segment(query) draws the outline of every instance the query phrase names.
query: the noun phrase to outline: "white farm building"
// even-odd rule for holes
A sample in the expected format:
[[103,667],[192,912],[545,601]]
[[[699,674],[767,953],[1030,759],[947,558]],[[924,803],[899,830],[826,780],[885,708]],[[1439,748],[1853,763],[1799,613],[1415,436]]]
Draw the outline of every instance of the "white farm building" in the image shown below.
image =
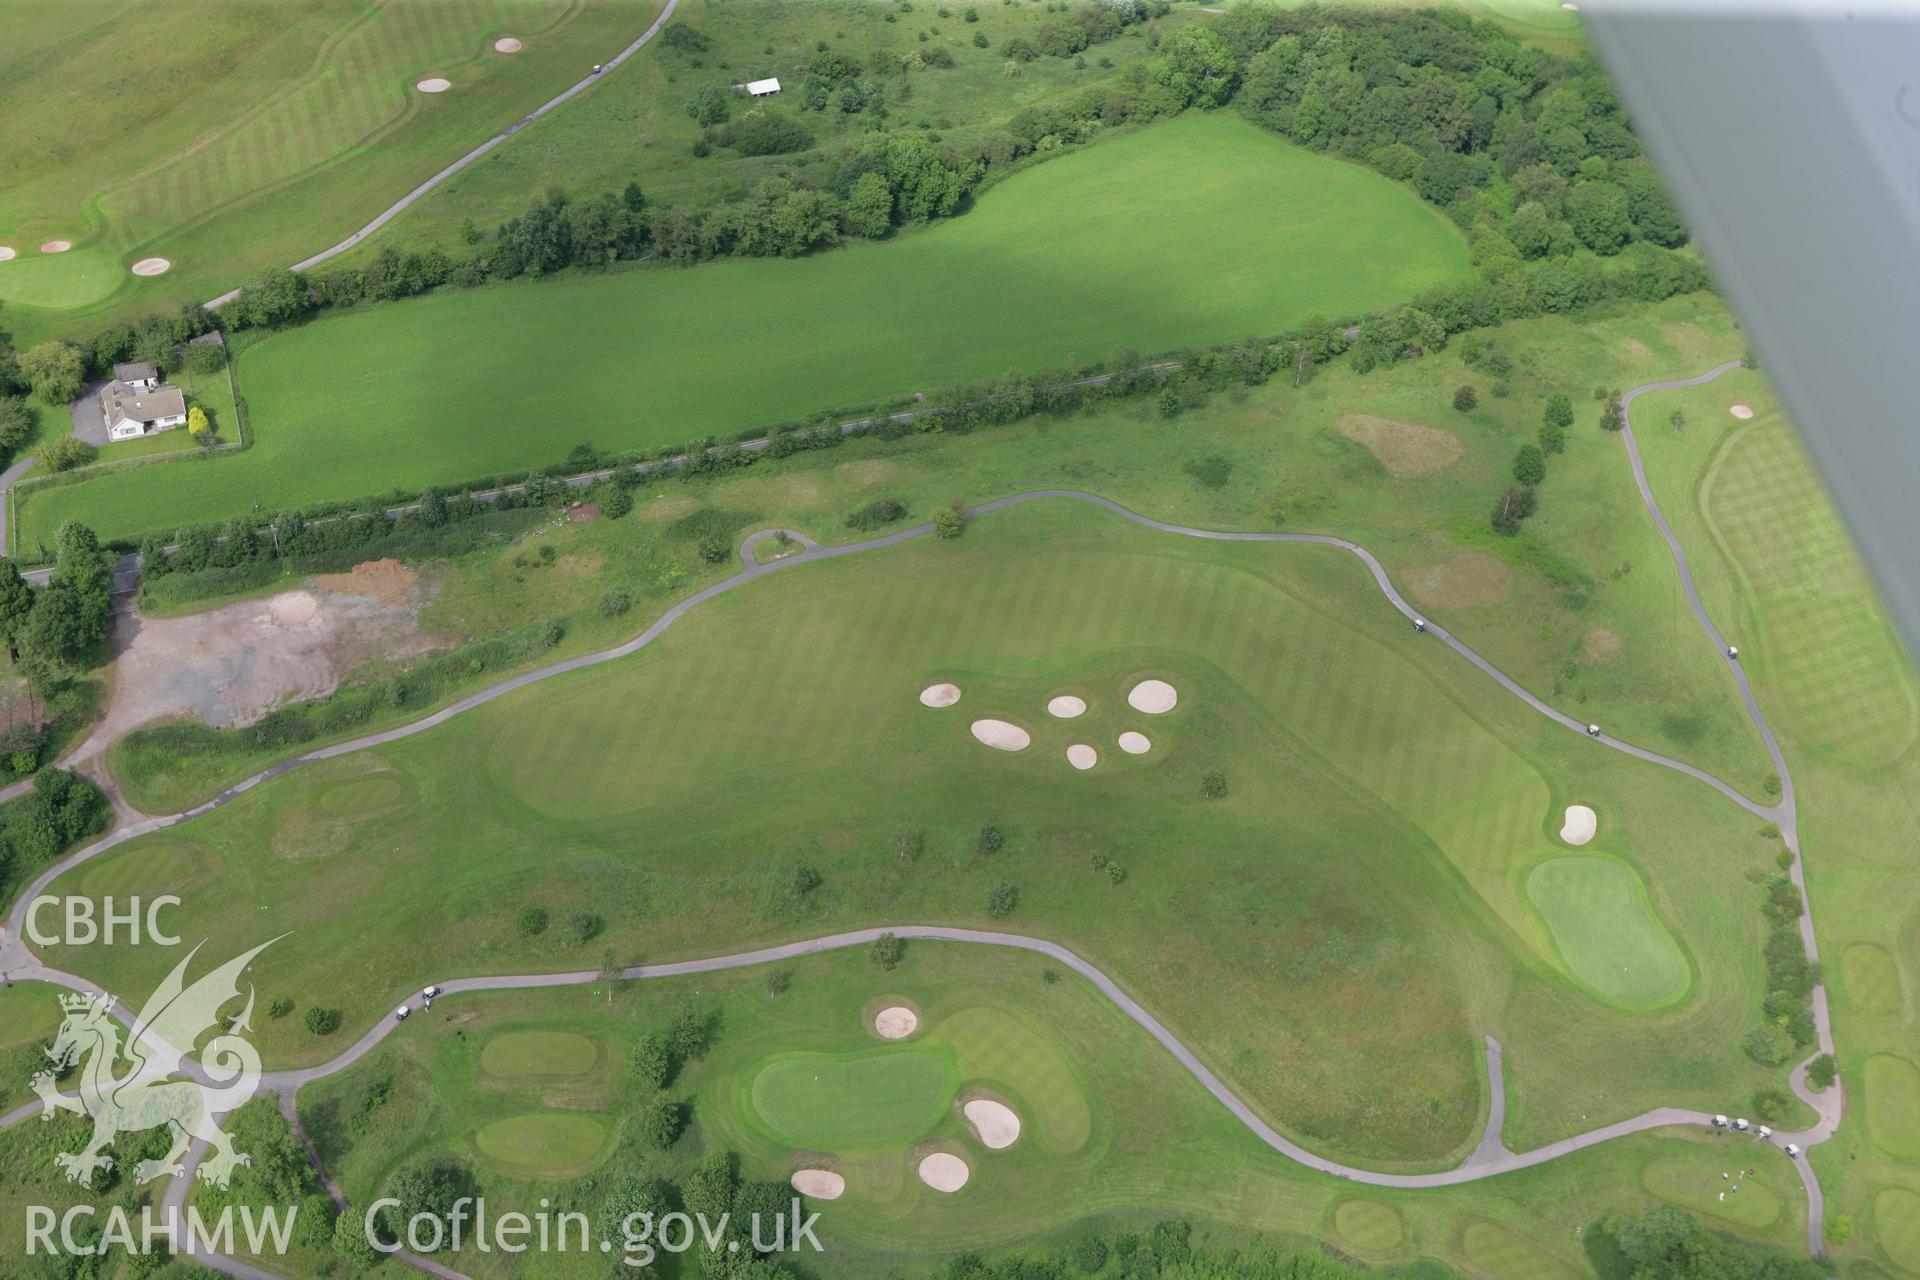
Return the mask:
[[751,97],[759,97],[775,95],[781,91],[780,81],[775,77],[746,82],[745,88]]

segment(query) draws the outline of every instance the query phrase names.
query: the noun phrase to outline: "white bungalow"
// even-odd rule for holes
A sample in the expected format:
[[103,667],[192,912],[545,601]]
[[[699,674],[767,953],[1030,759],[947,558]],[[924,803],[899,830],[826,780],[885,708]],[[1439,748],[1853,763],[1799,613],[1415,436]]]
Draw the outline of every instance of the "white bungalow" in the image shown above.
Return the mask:
[[749,81],[745,87],[749,95],[755,98],[776,95],[781,91],[781,84],[777,77]]
[[132,439],[149,433],[167,430],[183,425],[187,419],[187,409],[183,393],[176,387],[160,383],[144,389],[115,378],[101,393],[103,414],[111,442]]

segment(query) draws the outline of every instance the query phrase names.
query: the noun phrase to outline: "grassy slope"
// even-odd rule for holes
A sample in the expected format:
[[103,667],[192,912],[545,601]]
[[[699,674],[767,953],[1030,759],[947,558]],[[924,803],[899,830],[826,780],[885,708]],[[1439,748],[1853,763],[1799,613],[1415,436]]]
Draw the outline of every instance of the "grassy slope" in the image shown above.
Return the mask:
[[[1397,621],[1349,557],[1322,549],[1208,545],[1151,533],[1082,507],[1049,503],[982,518],[958,547],[929,540],[772,579],[705,605],[640,657],[505,700],[392,748],[287,776],[168,839],[191,846],[190,933],[233,938],[298,924],[262,967],[263,990],[346,1007],[351,1027],[381,1015],[404,986],[437,973],[579,966],[557,923],[584,909],[608,916],[608,936],[587,954],[702,954],[859,923],[915,918],[982,922],[985,887],[1004,875],[1024,888],[1016,925],[1064,940],[1130,983],[1275,1118],[1318,1145],[1368,1158],[1448,1158],[1469,1142],[1482,1099],[1474,1031],[1491,1029],[1510,1045],[1512,1140],[1524,1144],[1663,1101],[1708,1105],[1759,1082],[1725,1047],[1751,1014],[1760,922],[1747,903],[1687,889],[1745,866],[1733,811],[1694,784],[1624,760],[1543,721]],[[1576,794],[1608,816],[1597,850],[1633,860],[1695,971],[1690,997],[1656,1014],[1625,1014],[1571,994],[1524,893],[1524,869],[1554,848],[1547,833]],[[1147,726],[1157,751],[1073,778],[1058,753],[1082,735],[1103,745],[1138,718],[1114,713],[1128,672],[1168,670],[1190,687],[1183,711]],[[329,792],[367,770],[389,772],[403,792],[390,808],[349,818],[323,814]],[[965,720],[991,711],[1025,720],[1039,736],[1027,756],[996,757],[966,736]],[[121,952],[58,957],[105,981],[138,985],[158,958]],[[918,708],[913,691],[935,674],[958,675],[971,699],[944,718]],[[265,1045],[283,1060],[323,1059],[335,1048],[279,1023]],[[1070,730],[1037,714],[1047,694],[1081,690],[1097,710]],[[557,927],[532,943],[515,935],[507,903],[545,904]],[[984,820],[1006,826],[1012,847],[997,859],[974,858],[969,833]],[[925,828],[930,853],[904,868],[890,854],[900,827]],[[828,887],[801,902],[785,890],[796,862],[817,866]],[[1199,800],[1197,773],[1216,764],[1233,780],[1228,803]],[[1117,857],[1132,874],[1113,890],[1087,868],[1094,851]],[[1594,1041],[1607,1040],[1619,1072],[1590,1072]],[[378,960],[340,942],[377,938]],[[1257,1005],[1273,1015],[1250,1024],[1233,1010]]]
[[[10,132],[26,141],[9,152],[0,200],[0,239],[24,256],[0,267],[0,295],[19,346],[71,327],[78,313],[45,306],[142,309],[214,296],[265,266],[289,264],[343,237],[429,174],[573,82],[644,30],[658,6],[551,0],[493,0],[458,6],[303,0],[295,6],[201,6],[170,0],[101,7],[82,23],[42,5],[7,0],[0,24],[34,42],[33,57],[19,60],[21,113],[10,117]],[[82,282],[76,275],[89,258],[109,268],[151,253],[173,260],[172,272],[142,281],[120,272],[111,279]],[[137,60],[124,56],[129,30],[167,33]],[[451,78],[455,89],[429,98],[411,87],[426,74]],[[493,36],[512,33],[526,40],[524,51],[508,57],[490,50]],[[34,248],[56,236],[80,246],[61,258],[39,258]],[[114,63],[113,92],[100,93],[102,62]]]
[[185,473],[119,475],[32,498],[20,515],[23,546],[72,517],[109,536],[238,513],[259,503],[278,508],[550,462],[584,437],[608,448],[650,447],[739,430],[830,405],[894,396],[1006,370],[1100,359],[1117,341],[1152,350],[1276,331],[1313,311],[1339,313],[1393,302],[1465,269],[1464,246],[1454,228],[1378,174],[1300,151],[1234,117],[1193,115],[1062,158],[1010,179],[965,216],[890,244],[862,244],[795,261],[724,261],[689,270],[642,270],[521,282],[330,317],[250,347],[238,367],[259,441],[249,453]]
[[[782,1178],[801,1162],[793,1150],[769,1139],[741,1096],[738,1080],[766,1057],[802,1048],[857,1049],[874,1043],[858,1021],[863,1004],[885,995],[912,998],[937,1030],[960,1013],[1015,1019],[1068,1066],[1092,1124],[1084,1146],[1049,1150],[1033,1126],[1012,1149],[990,1154],[971,1141],[957,1115],[934,1129],[967,1153],[975,1173],[965,1193],[945,1198],[918,1186],[900,1149],[860,1158],[841,1201],[816,1205],[833,1275],[929,1275],[931,1254],[1024,1244],[1092,1216],[1106,1231],[1141,1230],[1144,1214],[1181,1215],[1245,1232],[1314,1235],[1372,1262],[1393,1263],[1423,1255],[1473,1265],[1463,1238],[1470,1223],[1490,1223],[1575,1275],[1584,1273],[1577,1230],[1612,1208],[1639,1208],[1650,1190],[1691,1200],[1728,1165],[1714,1139],[1667,1133],[1614,1144],[1491,1184],[1409,1193],[1362,1188],[1304,1171],[1258,1144],[1156,1046],[1076,977],[1046,985],[1035,958],[917,943],[899,972],[879,975],[857,954],[820,956],[792,965],[792,989],[773,1003],[764,994],[764,970],[623,987],[608,1002],[598,990],[488,995],[452,999],[448,1017],[414,1024],[351,1072],[303,1090],[300,1106],[349,1199],[368,1204],[392,1169],[414,1154],[450,1152],[474,1162],[491,1207],[519,1207],[542,1195],[597,1216],[605,1190],[622,1174],[674,1177],[716,1147],[738,1151],[747,1178]],[[661,1027],[682,998],[715,1015],[720,1031],[712,1051],[668,1091],[694,1103],[695,1127],[668,1154],[649,1153],[629,1134],[587,1183],[524,1182],[474,1156],[473,1134],[490,1120],[544,1106],[584,1111],[617,1131],[646,1097],[622,1069],[625,1049],[640,1032]],[[565,1029],[595,1036],[609,1056],[595,1076],[564,1082],[483,1080],[474,1062],[491,1035],[523,1028]],[[1755,1239],[1791,1245],[1799,1216],[1797,1187],[1783,1157],[1764,1152],[1754,1191],[1775,1194],[1778,1211],[1714,1224]],[[1366,1248],[1341,1233],[1357,1205],[1389,1241]],[[371,1080],[391,1080],[392,1099],[347,1129]],[[457,1265],[478,1276],[512,1275],[511,1260],[466,1254]],[[597,1275],[599,1264],[549,1256],[540,1275]],[[1528,1280],[1518,1269],[1501,1268],[1496,1280]]]
[[[1856,1232],[1840,1255],[1900,1267],[1887,1242],[1902,1240],[1901,1224],[1881,1221],[1871,1207],[1882,1189],[1920,1184],[1920,1158],[1897,1156],[1875,1142],[1868,1120],[1876,1102],[1865,1085],[1867,1059],[1883,1052],[1912,1061],[1920,1020],[1920,934],[1913,903],[1920,898],[1920,873],[1910,853],[1920,838],[1912,797],[1920,793],[1920,730],[1914,675],[1830,504],[1792,438],[1785,415],[1760,374],[1742,371],[1703,388],[1644,399],[1634,413],[1657,492],[1692,554],[1704,596],[1718,624],[1739,640],[1745,664],[1785,744],[1799,790],[1803,847],[1830,990],[1843,1079],[1848,1083],[1848,1118],[1837,1139],[1815,1153],[1831,1214],[1849,1214]],[[1738,423],[1727,410],[1738,401],[1758,410],[1750,424]],[[1665,423],[1672,408],[1681,408],[1688,424],[1677,436]],[[1888,982],[1882,957],[1891,960],[1895,979]]]

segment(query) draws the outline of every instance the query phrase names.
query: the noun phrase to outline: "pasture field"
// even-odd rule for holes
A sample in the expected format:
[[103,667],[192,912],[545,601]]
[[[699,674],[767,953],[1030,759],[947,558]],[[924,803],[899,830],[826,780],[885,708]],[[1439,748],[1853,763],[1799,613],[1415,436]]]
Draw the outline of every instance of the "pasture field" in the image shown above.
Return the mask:
[[[1920,819],[1907,801],[1920,787],[1920,720],[1914,672],[1821,485],[1795,443],[1785,413],[1759,373],[1743,369],[1704,387],[1646,397],[1634,406],[1634,420],[1656,492],[1692,556],[1702,593],[1719,626],[1741,643],[1741,659],[1784,742],[1799,792],[1803,852],[1823,957],[1833,982],[1832,1014],[1850,1112],[1836,1139],[1810,1152],[1828,1195],[1828,1211],[1878,1223],[1876,1198],[1884,1187],[1911,1188],[1920,1176],[1920,1154],[1912,1146],[1913,996],[1920,974],[1913,903],[1920,898],[1920,872],[1909,852],[1920,843]],[[1879,1245],[1859,1230],[1835,1255],[1913,1269],[1889,1256],[1886,1233],[1877,1229]],[[1754,409],[1749,421],[1731,416],[1734,403]],[[1668,421],[1677,408],[1685,424],[1676,432]]]
[[[1364,1233],[1381,1263],[1433,1257],[1512,1279],[1586,1275],[1577,1231],[1610,1210],[1644,1207],[1641,1169],[1705,1167],[1713,1141],[1670,1130],[1609,1145],[1492,1183],[1411,1193],[1367,1188],[1305,1171],[1257,1142],[1150,1038],[1075,974],[1046,982],[1041,957],[954,944],[912,943],[899,970],[879,973],[859,951],[814,955],[785,966],[792,985],[769,998],[764,968],[590,989],[481,993],[447,998],[445,1016],[410,1024],[358,1065],[301,1091],[300,1112],[350,1202],[366,1205],[404,1162],[452,1156],[470,1165],[491,1208],[523,1207],[543,1195],[596,1221],[625,1178],[680,1178],[712,1150],[736,1152],[742,1178],[784,1181],[795,1168],[832,1166],[848,1179],[838,1201],[811,1201],[834,1276],[923,1275],[926,1256],[1068,1237],[1079,1222],[1094,1231],[1144,1230],[1142,1215],[1187,1215],[1199,1231],[1318,1235],[1350,1250],[1347,1228]],[[963,1075],[978,1038],[967,1022],[1018,1026],[1025,1047],[991,1067],[996,1091],[1030,1089],[1033,1054],[1063,1064],[1065,1086],[1047,1092],[1085,1109],[1085,1139],[1065,1149],[1045,1145],[1030,1126],[1010,1148],[986,1150],[951,1105],[925,1133],[971,1165],[969,1185],[951,1197],[927,1190],[913,1175],[908,1140],[838,1155],[833,1147],[801,1151],[771,1137],[741,1079],[795,1053],[866,1054],[878,1051],[862,1013],[874,1000],[908,998],[922,1012],[922,1033],[894,1050],[949,1054]],[[532,1106],[591,1119],[625,1136],[585,1181],[530,1179],[489,1159],[473,1135]],[[474,1060],[495,1035],[533,1028],[590,1035],[615,1055],[592,1091],[556,1105],[533,1089],[502,1092],[481,1080]],[[663,1096],[691,1103],[691,1127],[669,1151],[652,1152],[637,1138],[632,1117],[651,1096],[619,1059],[643,1031],[661,1031],[684,1000],[718,1028],[708,1052],[685,1067]],[[1773,1224],[1716,1223],[1755,1240],[1791,1242],[1800,1214],[1789,1207]],[[540,1276],[604,1275],[604,1260],[549,1255]],[[512,1259],[464,1254],[458,1269],[485,1277],[511,1274]],[[1767,1179],[1788,1178],[1783,1158],[1771,1151]],[[1028,1095],[1028,1124],[1052,1113]]]
[[[1116,342],[1150,351],[1276,332],[1316,311],[1338,315],[1396,302],[1468,269],[1464,240],[1441,215],[1381,175],[1296,148],[1233,116],[1192,114],[1057,159],[1009,178],[967,214],[892,243],[865,243],[798,260],[727,260],[688,269],[632,269],[452,292],[327,317],[249,346],[237,366],[258,439],[249,452],[185,471],[142,469],[32,496],[19,516],[19,545],[46,541],[65,519],[79,519],[109,538],[245,512],[383,492],[551,463],[585,437],[610,450],[661,446],[805,415],[829,405],[866,402],[1024,369],[1100,360]],[[1206,227],[1205,234],[1148,236],[1156,227]]]
[[[332,763],[286,775],[167,837],[192,842],[218,891],[189,894],[178,927],[194,936],[243,938],[300,924],[256,964],[264,994],[343,1008],[349,1030],[387,1013],[405,989],[454,973],[576,968],[610,955],[706,955],[866,922],[984,922],[987,887],[1004,878],[1021,889],[1011,926],[1065,942],[1127,983],[1272,1118],[1316,1147],[1374,1161],[1448,1163],[1470,1146],[1485,1104],[1478,1032],[1497,1033],[1508,1046],[1509,1142],[1521,1146],[1659,1103],[1724,1104],[1769,1077],[1731,1051],[1753,1005],[1761,919],[1748,895],[1697,891],[1762,863],[1766,851],[1727,837],[1749,824],[1700,785],[1623,758],[1538,717],[1390,612],[1353,559],[1328,548],[1207,543],[1144,530],[1086,506],[1055,498],[980,517],[958,544],[926,540],[782,573],[702,605],[641,655],[511,696],[350,764],[392,774],[412,799],[309,840],[303,814],[348,772]],[[1637,867],[1659,921],[1685,948],[1696,974],[1688,998],[1663,1011],[1630,1013],[1581,996],[1564,975],[1521,881],[1574,793],[1615,815],[1596,849]],[[106,947],[48,958],[110,984],[151,982],[155,958]],[[286,1019],[261,1029],[262,1048],[278,1062],[318,1062],[339,1050]],[[1148,724],[1122,698],[1143,671],[1182,682],[1181,707]],[[982,714],[1017,720],[1037,736],[1025,754],[992,753],[966,731]],[[937,677],[969,690],[960,707],[930,712],[915,693]],[[1050,722],[1039,708],[1063,689],[1091,702],[1080,721]],[[1101,744],[1100,767],[1075,776],[1061,755],[1076,740]],[[552,927],[529,938],[513,920],[523,903],[545,908]],[[1150,733],[1153,752],[1131,758],[1109,748],[1129,728]],[[1199,773],[1216,766],[1232,780],[1225,802],[1200,796]],[[986,858],[973,851],[980,824],[1000,825],[1008,847]],[[902,829],[924,834],[925,854],[905,861],[893,852]],[[1090,863],[1096,853],[1123,864],[1118,886]],[[795,867],[816,869],[820,887],[796,891]],[[1593,1044],[1605,1043],[1613,1071],[1592,1071]]]
[[[0,163],[0,240],[21,256],[0,266],[0,295],[19,346],[71,329],[76,316],[111,306],[152,308],[213,297],[266,267],[288,265],[343,238],[435,171],[576,80],[630,42],[652,20],[660,5],[590,0],[425,0],[301,0],[283,5],[210,7],[181,0],[90,0],[52,7],[25,0],[5,0],[0,12],[10,49],[0,52],[0,78],[9,82],[8,145]],[[150,255],[169,259],[172,270],[146,279],[129,275],[126,265]],[[163,33],[136,58],[126,58],[127,32]],[[426,76],[452,80],[449,91],[428,96],[414,88]],[[495,53],[492,40],[508,33],[524,40],[517,54]],[[66,254],[42,254],[37,246],[58,238],[74,244]],[[101,92],[103,62],[115,65],[108,92]]]
[[[866,440],[712,480],[662,482],[639,491],[634,518],[554,528],[541,536],[559,555],[551,570],[527,571],[523,549],[506,547],[424,567],[441,588],[421,619],[435,633],[485,637],[563,617],[568,630],[555,658],[620,643],[668,602],[721,576],[695,552],[699,535],[737,536],[779,522],[831,543],[852,539],[845,513],[879,497],[899,497],[919,518],[957,495],[974,501],[1040,487],[1089,487],[1152,515],[1212,528],[1310,530],[1354,538],[1381,555],[1408,596],[1543,698],[1624,738],[1707,767],[1757,797],[1769,768],[1723,663],[1699,638],[1662,542],[1642,515],[1620,447],[1589,421],[1578,424],[1542,491],[1542,509],[1519,538],[1499,538],[1486,527],[1486,510],[1507,479],[1512,450],[1535,433],[1546,396],[1599,379],[1626,386],[1700,366],[1738,349],[1727,314],[1708,298],[1683,298],[1630,315],[1575,325],[1555,320],[1504,325],[1498,338],[1516,365],[1507,399],[1485,395],[1472,415],[1454,414],[1449,397],[1461,378],[1481,379],[1450,351],[1358,377],[1342,365],[1295,391],[1284,378],[1252,391],[1224,392],[1169,424],[1148,397],[1110,402],[1083,417],[1045,418],[967,436],[922,435],[895,442]],[[272,758],[238,755],[207,761],[117,750],[113,768],[139,808],[159,814],[188,807]],[[1460,446],[1457,461],[1425,479],[1397,481],[1340,427],[1352,413],[1431,427]],[[1215,456],[1230,467],[1218,488],[1198,483],[1185,468]],[[628,592],[633,612],[610,620],[598,608],[607,590]]]

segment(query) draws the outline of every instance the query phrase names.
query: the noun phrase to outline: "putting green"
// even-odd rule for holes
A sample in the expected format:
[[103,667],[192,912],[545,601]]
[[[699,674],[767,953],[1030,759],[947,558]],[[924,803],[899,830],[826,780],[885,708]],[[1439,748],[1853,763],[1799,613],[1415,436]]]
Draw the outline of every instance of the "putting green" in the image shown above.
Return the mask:
[[1463,1245],[1468,1258],[1475,1267],[1502,1280],[1578,1280],[1577,1273],[1562,1261],[1532,1243],[1500,1226],[1485,1221],[1476,1221],[1468,1224],[1463,1237]]
[[1869,1058],[1865,1066],[1865,1096],[1868,1127],[1875,1143],[1888,1153],[1898,1156],[1920,1156],[1920,1072],[1910,1060],[1895,1055],[1881,1054]]
[[927,1045],[951,1045],[963,1082],[982,1081],[1017,1095],[1033,1114],[1037,1136],[1045,1146],[1063,1153],[1078,1150],[1089,1139],[1092,1121],[1085,1094],[1076,1073],[1051,1040],[1034,1027],[1001,1009],[978,1007],[962,1010],[945,1019],[927,1035]]
[[0,987],[0,1033],[0,1048],[7,1048],[49,1036],[56,1030],[61,1020],[61,1009],[58,999],[63,991],[48,984],[36,982],[21,982],[8,987]]
[[[1765,1228],[1780,1219],[1782,1204],[1773,1187],[1755,1177],[1740,1177],[1725,1151],[1697,1147],[1689,1153],[1665,1155],[1651,1161],[1642,1168],[1641,1181],[1644,1188],[1657,1197],[1700,1214],[1709,1215],[1754,1228]],[[1733,1178],[1721,1178],[1722,1171],[1736,1174]],[[1737,1182],[1739,1191],[1731,1190]]]
[[480,1068],[485,1074],[499,1078],[582,1075],[592,1070],[600,1056],[599,1047],[592,1039],[579,1033],[564,1031],[518,1031],[498,1033],[488,1041],[481,1053]]
[[85,896],[97,898],[111,896],[122,897],[134,894],[153,894],[179,886],[189,878],[197,862],[198,852],[194,845],[163,841],[155,844],[138,844],[90,863],[81,871],[80,888]]
[[99,250],[83,248],[54,255],[25,256],[0,264],[0,302],[53,309],[68,309],[83,306],[110,295],[130,278],[126,270],[111,256]]
[[401,782],[391,775],[380,774],[341,782],[323,790],[316,799],[317,807],[323,812],[335,815],[349,815],[363,813],[388,806],[398,800],[404,792]]
[[579,1176],[597,1165],[606,1134],[603,1124],[594,1117],[576,1113],[541,1111],[494,1121],[481,1128],[474,1136],[474,1144],[481,1154],[507,1172],[524,1175]]
[[934,1127],[946,1114],[960,1081],[948,1056],[914,1048],[847,1055],[801,1052],[770,1060],[753,1076],[749,1092],[752,1107],[773,1134],[793,1146],[835,1150],[913,1141]]
[[1842,980],[1844,993],[1850,1002],[1864,1012],[1884,1014],[1897,1012],[1901,1004],[1901,990],[1899,976],[1893,959],[1885,949],[1875,944],[1861,943],[1846,947],[1842,960]]
[[1686,990],[1689,974],[1687,962],[1655,914],[1637,875],[1630,867],[1610,859],[1593,857],[1556,857],[1538,864],[1527,878],[1527,893],[1546,922],[1565,963],[1573,975],[1610,1002],[1639,1007],[1668,1003]]
[[1872,1205],[1875,1234],[1888,1258],[1898,1266],[1910,1272],[1920,1272],[1920,1194],[1904,1188],[1884,1188],[1875,1195]]
[[1366,1252],[1381,1253],[1397,1248],[1405,1236],[1403,1221],[1398,1211],[1382,1202],[1364,1199],[1351,1199],[1341,1203],[1335,1210],[1335,1225],[1340,1235],[1356,1248]]

